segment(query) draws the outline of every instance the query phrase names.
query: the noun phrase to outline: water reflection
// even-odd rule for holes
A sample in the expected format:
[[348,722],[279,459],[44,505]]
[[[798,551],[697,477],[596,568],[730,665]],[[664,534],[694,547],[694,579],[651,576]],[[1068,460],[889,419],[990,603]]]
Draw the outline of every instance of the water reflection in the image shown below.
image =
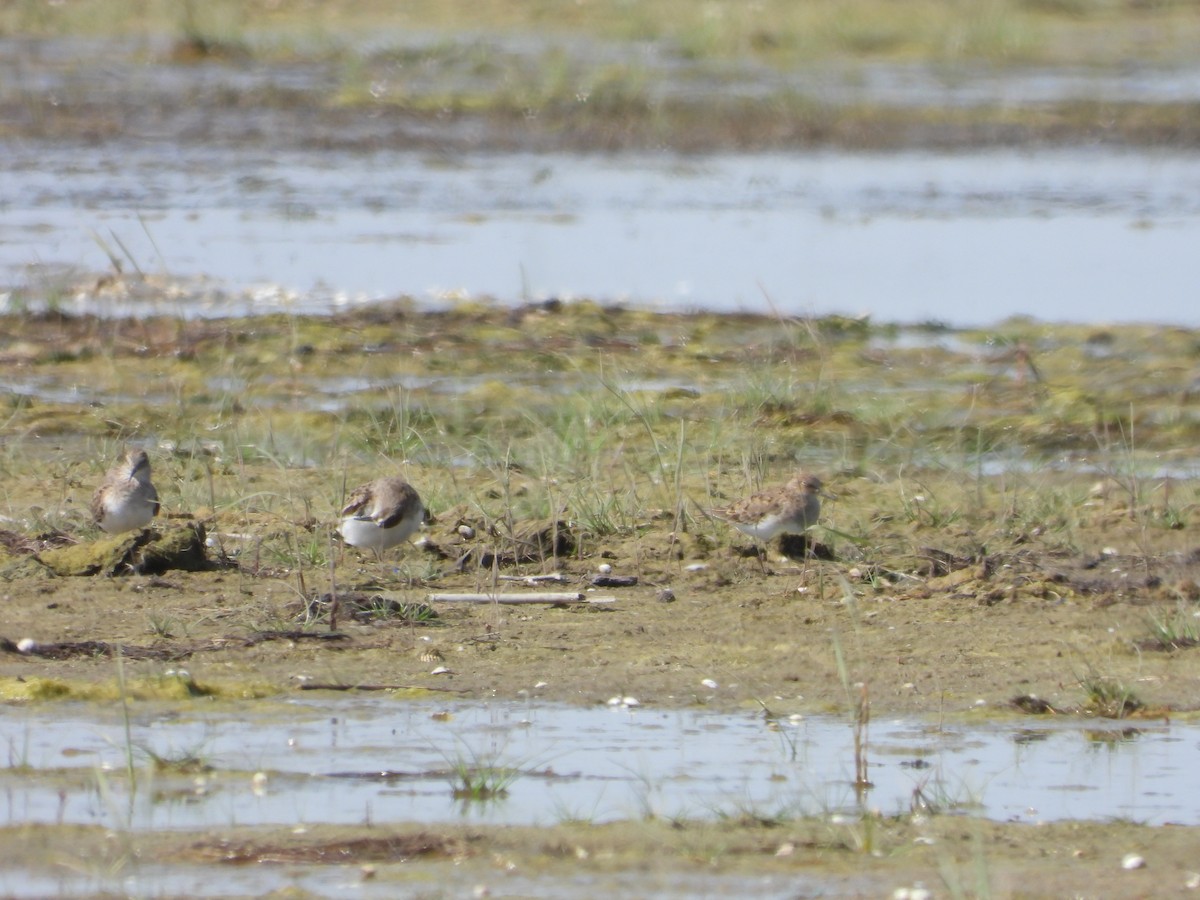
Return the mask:
[[[461,294],[512,303],[532,298],[581,296],[666,308],[869,314],[882,321],[988,324],[1019,313],[1050,320],[1200,322],[1193,294],[1192,249],[1200,238],[1200,172],[1189,157],[1148,152],[992,152],[961,154],[833,154],[722,156],[693,159],[647,155],[600,158],[522,155],[466,157],[453,166],[431,163],[417,154],[280,154],[270,157],[213,149],[110,148],[36,148],[37,160],[14,159],[0,241],[0,284],[27,286],[21,302],[108,314],[153,311],[187,315],[229,315],[275,311],[320,312],[407,294],[434,305]],[[70,270],[103,271],[109,263],[96,236],[125,248],[141,269],[167,277],[171,286],[138,297],[73,288]]]
[[[31,708],[0,718],[0,739],[9,750],[10,767],[1,774],[0,816],[6,824],[43,823],[100,824],[131,829],[193,829],[233,825],[359,824],[415,821],[550,825],[568,821],[600,822],[645,818],[854,816],[863,810],[852,784],[855,768],[852,728],[845,720],[822,717],[766,722],[758,715],[620,707],[584,709],[557,705],[404,702],[374,695],[362,698],[312,699],[248,709],[136,711],[127,745],[119,716],[79,705]],[[870,782],[864,807],[889,815],[917,811],[975,814],[1006,821],[1127,818],[1149,823],[1200,824],[1200,774],[1192,764],[1200,735],[1195,726],[1023,720],[1019,725],[944,726],[902,721],[872,724],[867,743]],[[465,777],[500,768],[515,770],[505,795],[487,802],[464,802],[453,790]],[[137,789],[130,794],[126,771],[132,753]]]

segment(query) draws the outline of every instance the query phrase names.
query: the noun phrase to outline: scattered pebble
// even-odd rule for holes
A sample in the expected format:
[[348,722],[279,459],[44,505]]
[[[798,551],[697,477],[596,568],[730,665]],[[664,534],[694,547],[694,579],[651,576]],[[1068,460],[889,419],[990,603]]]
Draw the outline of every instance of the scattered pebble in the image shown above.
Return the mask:
[[779,846],[775,854],[776,857],[789,857],[793,855],[795,851],[795,844],[791,842],[785,842]]
[[452,674],[452,670],[445,666],[438,666],[431,670],[430,675],[448,674]]
[[37,649],[38,645],[34,639],[26,637],[19,640],[16,645],[19,652],[25,654],[35,651]]
[[664,588],[658,592],[657,597],[658,601],[664,603],[675,602],[676,596],[672,589],[668,588]]
[[706,678],[701,681],[701,685],[711,690],[716,690],[718,687],[718,683],[712,679]]
[[458,526],[457,531],[458,534],[465,539],[469,540],[475,537],[475,529],[468,525],[464,524]]
[[611,574],[612,570],[612,566],[607,563],[602,563],[597,567],[597,571],[602,574]]
[[611,707],[625,707],[627,708],[640,706],[640,701],[633,697],[629,696],[620,697],[614,696],[607,701],[607,705]]
[[702,571],[708,568],[708,564],[704,563],[693,563],[685,567],[685,571],[692,572]]
[[1145,858],[1135,853],[1129,853],[1123,857],[1121,865],[1124,870],[1133,870],[1145,868],[1147,864]]

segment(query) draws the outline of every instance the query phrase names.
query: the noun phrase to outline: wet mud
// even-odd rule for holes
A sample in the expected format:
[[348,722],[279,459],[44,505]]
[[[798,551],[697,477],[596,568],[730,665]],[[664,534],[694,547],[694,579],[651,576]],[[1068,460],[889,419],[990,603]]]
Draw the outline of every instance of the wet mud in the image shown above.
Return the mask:
[[[760,316],[664,316],[584,304],[422,313],[402,305],[336,317],[233,321],[106,321],[57,316],[10,318],[1,353],[16,371],[38,374],[44,394],[11,395],[4,447],[6,491],[0,689],[8,703],[241,702],[322,692],[593,705],[632,699],[644,707],[755,711],[759,715],[919,716],[959,722],[1107,716],[1158,726],[1195,715],[1200,683],[1194,612],[1200,591],[1194,402],[1184,380],[1161,386],[1153,373],[1193,370],[1194,334],[1149,326],[1109,332],[1015,321],[1002,329],[1014,352],[994,353],[995,333],[902,334],[843,319],[784,322]],[[696,853],[732,885],[765,867],[786,881],[798,861],[828,889],[862,896],[916,882],[941,884],[978,859],[993,894],[1031,895],[1018,874],[1042,866],[1047,889],[1143,897],[1149,884],[1188,884],[1191,830],[1120,823],[1046,827],[935,817],[931,826],[869,812],[849,831],[821,822],[638,823],[658,851],[652,861],[608,827],[371,829],[285,839],[275,832],[127,836],[128,847],[183,868],[270,861],[318,872],[334,863],[382,884],[420,866],[463,865],[486,883],[500,858],[552,879],[585,873],[627,891],[629,868],[648,868],[683,892]],[[381,467],[408,475],[434,514],[420,539],[377,558],[338,545],[331,532],[344,492]],[[810,538],[757,545],[705,513],[802,466],[821,471],[832,493]],[[146,535],[102,537],[82,512],[111,457],[130,440],[148,446],[165,511]],[[310,376],[337,377],[341,365],[365,386],[337,409],[313,410],[304,401]],[[450,360],[466,387],[369,385],[380,371],[442,370]],[[47,864],[62,856],[53,828],[11,825],[6,847],[39,847]],[[60,399],[58,379],[100,391],[90,410]],[[193,380],[217,369],[246,377],[237,394]],[[161,556],[151,572],[142,555],[173,534],[185,538]],[[574,602],[487,602],[554,591]],[[1133,851],[1153,860],[1154,874],[1119,868]],[[469,595],[484,602],[436,601],[444,595]],[[179,399],[156,399],[164,383]]]
[[[188,321],[159,316],[123,319],[9,311],[0,328],[0,360],[7,376],[0,444],[4,489],[0,542],[0,696],[6,704],[244,703],[317,691],[587,704],[631,697],[644,707],[755,710],[762,714],[907,715],[960,721],[1100,716],[1159,723],[1193,718],[1200,707],[1197,334],[1184,328],[1050,326],[1023,320],[965,332],[899,331],[863,320],[734,315],[663,316],[598,304],[553,302],[503,310],[472,302],[432,313],[404,302],[337,316]],[[393,823],[297,830],[232,825],[215,835],[4,823],[0,868],[30,873],[27,893],[51,893],[62,870],[95,872],[94,895],[155,864],[193,886],[257,867],[289,874],[249,890],[345,891],[345,883],[438,896],[560,882],[581,896],[723,892],[871,896],[1059,896],[1143,897],[1196,889],[1195,829],[1124,821],[1027,825],[945,815],[881,815],[867,808],[855,820],[634,821],[527,828]],[[239,148],[611,151],[665,147],[693,151],[813,147],[958,147],[1094,142],[1194,148],[1195,101],[1062,97],[1035,106],[824,104],[785,87],[727,104],[688,90],[651,94],[632,80],[531,105],[528,92],[371,92],[396,73],[397,56],[365,56],[353,72],[326,58],[273,62],[174,41],[43,43],[5,37],[0,140],[67,143],[175,139]],[[331,530],[345,490],[383,470],[411,478],[435,515],[422,540],[375,559],[338,545]],[[809,544],[755,547],[704,512],[791,476],[797,465],[820,471],[834,493]],[[105,541],[82,512],[99,477],[130,441],[150,450],[165,509],[153,532]],[[89,274],[86,288],[168,296],[172,287],[113,263],[113,271]],[[552,590],[579,593],[586,602],[522,604],[435,602],[433,593],[492,595]]]

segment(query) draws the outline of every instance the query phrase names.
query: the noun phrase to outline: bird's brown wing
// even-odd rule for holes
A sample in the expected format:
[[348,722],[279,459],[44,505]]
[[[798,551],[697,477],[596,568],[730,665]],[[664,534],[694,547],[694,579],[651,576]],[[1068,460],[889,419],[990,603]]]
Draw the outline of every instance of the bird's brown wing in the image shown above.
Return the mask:
[[400,496],[399,501],[387,516],[377,523],[383,528],[391,528],[411,513],[414,508],[422,505],[417,491],[410,485],[406,483],[400,489]]
[[102,501],[104,492],[104,486],[101,486],[93,495],[90,504],[90,511],[94,522],[99,523],[103,517],[103,505]]
[[350,496],[346,504],[340,514],[343,516],[358,515],[371,502],[372,496],[371,485],[363,485],[356,489]]

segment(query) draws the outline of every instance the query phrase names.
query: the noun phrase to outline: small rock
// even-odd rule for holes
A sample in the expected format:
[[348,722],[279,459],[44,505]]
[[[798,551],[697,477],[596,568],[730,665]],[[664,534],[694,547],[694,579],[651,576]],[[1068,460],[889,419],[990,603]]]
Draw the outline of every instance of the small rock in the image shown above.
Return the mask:
[[1129,853],[1124,856],[1122,860],[1121,865],[1124,870],[1133,870],[1145,868],[1147,864],[1145,858],[1135,853]]
[[657,597],[658,601],[664,603],[670,603],[676,601],[676,596],[672,589],[668,588],[664,588],[658,592]]

